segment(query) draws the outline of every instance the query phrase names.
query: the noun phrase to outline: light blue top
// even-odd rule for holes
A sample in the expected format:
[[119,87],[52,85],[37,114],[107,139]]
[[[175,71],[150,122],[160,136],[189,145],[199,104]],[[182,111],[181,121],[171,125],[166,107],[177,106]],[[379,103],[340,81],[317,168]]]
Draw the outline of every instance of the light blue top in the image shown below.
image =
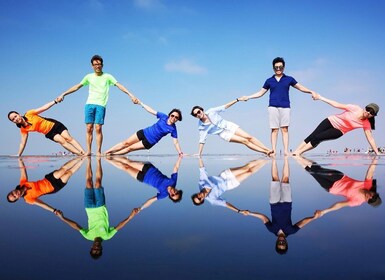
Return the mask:
[[209,119],[211,121],[207,123],[203,123],[200,119],[199,122],[199,132],[200,136],[199,143],[205,144],[206,140],[208,134],[219,134],[224,131],[227,127],[228,121],[224,120],[220,114],[219,113],[224,111],[225,109],[225,105],[217,107],[208,109],[205,113]]

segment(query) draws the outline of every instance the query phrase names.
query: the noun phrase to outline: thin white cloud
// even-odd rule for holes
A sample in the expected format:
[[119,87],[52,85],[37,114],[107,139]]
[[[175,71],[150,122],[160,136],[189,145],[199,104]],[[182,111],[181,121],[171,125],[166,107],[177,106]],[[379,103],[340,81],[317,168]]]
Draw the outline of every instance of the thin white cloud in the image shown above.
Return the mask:
[[165,70],[169,72],[180,72],[190,74],[203,74],[207,73],[207,69],[195,63],[195,62],[188,59],[182,59],[178,61],[172,61],[168,63],[165,64]]
[[155,10],[167,8],[166,7],[160,0],[134,0],[134,5],[139,8],[147,10]]

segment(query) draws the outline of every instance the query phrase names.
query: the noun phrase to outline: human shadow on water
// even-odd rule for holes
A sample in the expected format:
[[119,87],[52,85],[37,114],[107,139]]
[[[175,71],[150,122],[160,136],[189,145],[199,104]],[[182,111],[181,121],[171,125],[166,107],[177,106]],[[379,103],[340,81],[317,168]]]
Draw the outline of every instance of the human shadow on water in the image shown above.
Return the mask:
[[29,181],[27,171],[24,162],[22,158],[18,158],[18,162],[20,170],[20,181],[14,190],[8,193],[7,200],[12,203],[16,202],[22,197],[26,203],[39,206],[46,210],[47,210],[56,214],[58,210],[46,203],[40,198],[41,196],[55,193],[61,190],[67,183],[71,177],[73,175],[78,171],[82,164],[84,157],[76,157],[65,163],[62,167],[47,174],[43,179],[36,181]]
[[240,210],[222,197],[225,192],[239,187],[242,182],[258,171],[267,163],[268,159],[260,159],[251,161],[243,166],[227,169],[223,171],[217,176],[209,176],[203,162],[202,158],[199,158],[199,186],[200,192],[193,194],[191,198],[194,205],[198,206],[203,204],[205,200],[209,201],[212,205],[225,207],[238,213],[240,212]]
[[374,207],[381,205],[382,201],[377,191],[377,180],[373,178],[377,163],[377,158],[373,158],[372,161],[367,170],[363,181],[351,178],[345,174],[338,170],[325,168],[314,162],[303,157],[297,156],[296,158],[299,164],[329,193],[345,197],[345,200],[338,202],[323,210],[317,210],[317,215],[322,216],[327,213],[338,210],[347,206],[351,207],[360,206],[365,202]]
[[102,185],[103,173],[100,156],[96,158],[97,162],[97,167],[95,179],[95,184],[93,180],[93,173],[91,165],[91,157],[87,157],[86,180],[86,186],[84,194],[84,204],[88,219],[88,228],[83,228],[76,222],[64,216],[63,212],[58,209],[56,215],[64,222],[74,229],[80,232],[85,239],[93,241],[93,242],[90,252],[92,258],[97,259],[101,257],[103,248],[102,245],[102,241],[110,239],[130,221],[139,212],[135,209],[133,209],[128,217],[123,220],[115,227],[110,227],[108,211],[105,202],[105,198],[104,189]]
[[292,199],[290,181],[289,179],[290,175],[290,171],[288,158],[286,155],[284,158],[283,170],[281,179],[280,180],[276,161],[273,157],[271,171],[272,181],[270,185],[270,197],[269,199],[271,211],[271,220],[263,213],[248,211],[250,210],[242,210],[239,212],[246,216],[251,216],[260,219],[269,231],[277,236],[275,247],[276,252],[279,254],[286,254],[288,250],[288,243],[287,238],[288,236],[296,233],[306,225],[319,217],[319,213],[316,213],[312,216],[306,217],[293,225],[291,217],[292,211]]
[[158,193],[154,196],[145,201],[141,207],[135,208],[137,213],[153,204],[156,201],[163,199],[167,197],[172,201],[176,203],[181,201],[183,195],[183,191],[176,188],[178,176],[178,172],[182,158],[180,155],[177,160],[174,166],[173,171],[170,178],[165,175],[151,163],[138,161],[133,161],[125,157],[117,156],[111,157],[106,157],[106,160],[116,167],[126,172],[130,175],[135,179],[146,184],[151,186],[157,189]]

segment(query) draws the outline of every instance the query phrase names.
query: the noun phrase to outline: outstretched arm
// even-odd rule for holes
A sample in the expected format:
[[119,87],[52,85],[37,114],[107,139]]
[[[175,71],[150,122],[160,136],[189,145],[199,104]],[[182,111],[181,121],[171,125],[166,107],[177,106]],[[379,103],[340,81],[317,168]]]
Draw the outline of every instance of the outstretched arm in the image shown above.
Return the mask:
[[74,92],[78,90],[82,87],[83,87],[83,85],[79,83],[80,84],[77,84],[72,87],[57,97],[56,100],[59,102],[63,101],[65,96]]
[[50,212],[55,213],[56,209],[48,204],[39,199],[35,199],[37,200],[34,203],[34,205],[36,205]]
[[264,95],[268,90],[264,88],[262,88],[257,92],[248,96],[243,96],[239,98],[237,99],[241,101],[246,101],[250,99],[258,98]]
[[302,228],[309,223],[320,217],[321,217],[320,213],[316,212],[315,213],[312,217],[307,217],[296,223],[296,225],[300,228]]
[[241,210],[236,207],[230,203],[228,202],[226,202],[226,207],[231,210],[235,212],[240,213]]
[[240,213],[246,216],[247,216],[251,215],[250,216],[260,219],[265,225],[268,221],[269,223],[269,219],[266,215],[256,212],[252,212],[248,210],[240,210]]
[[365,130],[364,132],[367,140],[369,144],[372,148],[374,152],[375,152],[377,156],[378,155],[380,154],[379,152],[373,136],[371,130]]
[[315,214],[315,215],[319,215],[319,217],[322,217],[323,215],[328,213],[334,211],[341,209],[341,208],[349,206],[349,202],[348,201],[344,201],[342,202],[338,202],[334,204],[330,207],[323,210],[317,210]]
[[182,157],[183,153],[181,149],[177,138],[173,138],[173,142],[176,149],[180,157],[181,155]]
[[117,82],[115,85],[116,86],[123,92],[127,94],[131,99],[134,104],[137,104],[138,103],[138,99],[130,92],[121,84]]
[[294,84],[294,88],[295,88],[305,93],[311,94],[314,97],[316,93],[313,91],[302,85],[298,83],[295,86]]
[[336,108],[341,109],[347,109],[347,104],[343,104],[333,100],[327,98],[320,95],[321,94],[316,94],[315,97],[312,97],[316,100],[320,100]]
[[64,217],[63,212],[60,210],[55,210],[54,212],[56,216],[57,216],[64,222],[74,229],[78,231],[82,229],[81,226],[74,221],[68,218]]
[[231,101],[224,105],[225,107],[225,109],[227,109],[236,103],[240,101],[238,98],[235,100]]
[[19,147],[18,154],[16,155],[21,156],[25,148],[28,138],[28,134],[21,134],[21,139]]
[[199,157],[203,156],[202,155],[203,150],[204,146],[204,143],[199,143],[198,154]]
[[150,206],[156,201],[157,201],[157,196],[153,196],[155,197],[152,197],[149,199],[144,203],[142,205],[139,209],[138,207],[139,211],[140,211],[144,209],[149,207]]
[[375,158],[374,158],[369,166],[367,171],[366,173],[365,180],[368,180],[373,179],[374,174],[376,167],[377,161],[379,161]]
[[157,112],[158,111],[156,111],[149,106],[138,100],[138,103],[137,104],[141,105],[146,111],[156,116]]
[[115,228],[118,232],[121,229],[130,221],[139,213],[139,209],[138,208],[134,208],[128,217],[126,218],[118,224]]
[[179,169],[182,158],[183,157],[178,157],[178,158],[175,164],[173,169],[173,173],[177,173]]
[[39,114],[47,110],[53,106],[53,105],[57,104],[57,101],[55,100],[50,102],[49,102],[42,106],[38,108],[34,109],[34,112],[35,110],[37,114]]

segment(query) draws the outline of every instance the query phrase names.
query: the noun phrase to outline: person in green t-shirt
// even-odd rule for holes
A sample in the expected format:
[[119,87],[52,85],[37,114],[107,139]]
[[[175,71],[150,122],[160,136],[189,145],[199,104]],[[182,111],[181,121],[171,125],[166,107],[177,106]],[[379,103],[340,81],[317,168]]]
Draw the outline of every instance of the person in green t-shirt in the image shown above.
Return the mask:
[[103,67],[103,58],[98,55],[94,55],[91,59],[91,64],[95,73],[87,74],[80,83],[75,85],[63,93],[54,100],[57,102],[62,102],[65,96],[78,90],[84,86],[89,85],[89,93],[85,108],[86,137],[87,151],[87,155],[91,155],[91,149],[93,138],[93,132],[95,127],[96,140],[97,144],[97,150],[96,155],[101,157],[101,150],[103,138],[102,127],[104,123],[105,113],[109,95],[109,87],[113,85],[117,87],[129,96],[134,104],[138,103],[137,98],[130,92],[111,75],[102,71]]
[[85,203],[85,208],[88,219],[88,229],[82,227],[74,221],[64,216],[62,210],[57,210],[55,213],[62,221],[81,233],[83,237],[94,242],[93,243],[90,252],[91,257],[96,259],[102,256],[102,241],[110,239],[121,229],[138,213],[138,209],[136,208],[132,210],[129,216],[122,221],[115,227],[110,227],[109,220],[108,211],[105,204],[104,188],[102,186],[102,178],[103,174],[101,162],[101,158],[97,157],[97,169],[95,181],[93,185],[93,174],[91,166],[91,158],[88,156],[88,164],[86,170],[86,185],[84,201]]

